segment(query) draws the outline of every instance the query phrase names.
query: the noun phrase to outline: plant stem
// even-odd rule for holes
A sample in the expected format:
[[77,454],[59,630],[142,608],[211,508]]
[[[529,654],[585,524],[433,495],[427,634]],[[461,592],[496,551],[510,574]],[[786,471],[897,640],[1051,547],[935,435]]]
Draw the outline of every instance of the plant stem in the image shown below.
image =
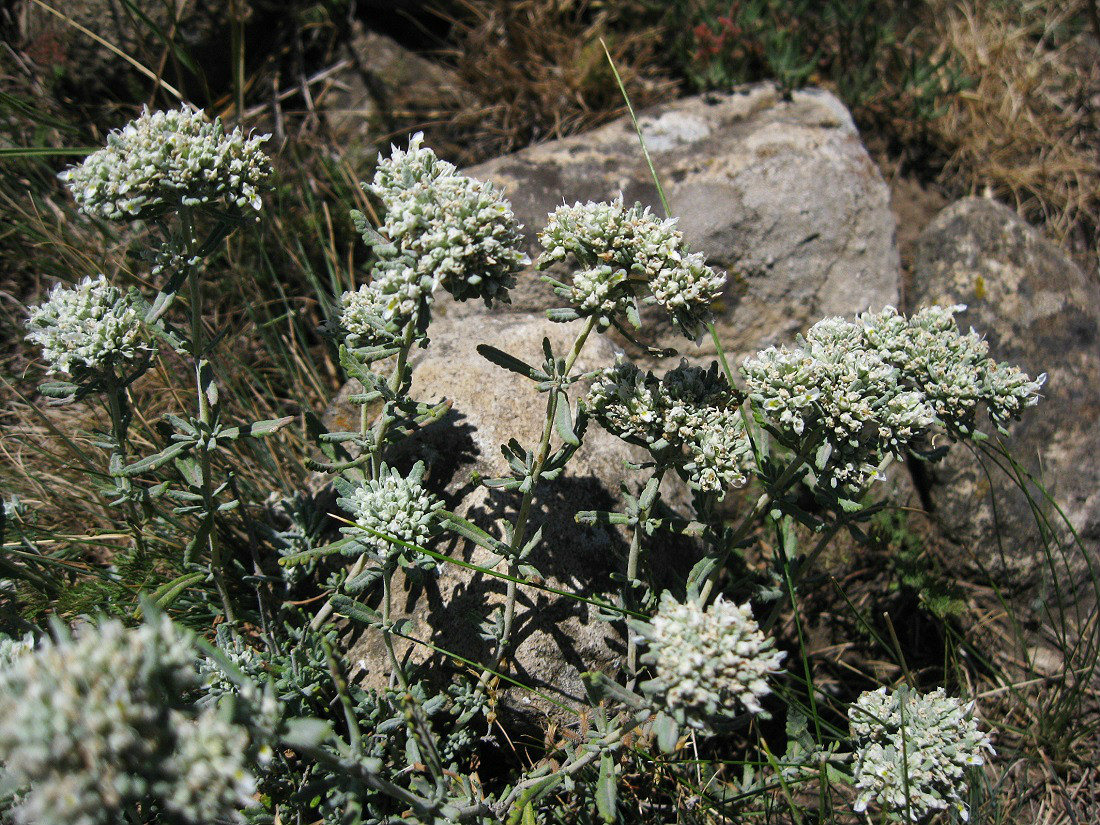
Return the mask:
[[393,643],[391,612],[391,578],[394,570],[386,569],[383,576],[382,627],[383,641],[391,663],[392,671],[404,693],[410,714],[408,721],[413,734],[427,753],[429,766],[436,781],[437,789],[442,791],[444,787],[444,768],[435,743],[434,735],[418,701],[410,691],[410,684],[403,666],[397,656]]
[[[641,552],[641,539],[645,524],[649,518],[659,493],[652,495],[652,501],[639,510],[632,535],[628,554],[626,576],[622,596],[623,608],[630,611],[636,611],[635,586],[638,576]],[[627,630],[627,653],[626,662],[628,679],[626,688],[632,690],[636,682],[638,669],[638,647],[636,637]],[[654,484],[658,491],[668,466],[661,461],[658,468],[642,493],[643,498],[650,483]]]
[[[519,555],[523,548],[534,495],[542,470],[548,458],[559,396],[559,384],[549,390],[543,430],[539,446],[531,472],[529,488],[524,492],[513,527],[507,562],[508,579],[500,637],[493,658],[493,666],[482,671],[478,681],[477,694],[482,694],[493,672],[499,671],[506,655],[514,621],[517,596],[517,583],[513,580],[519,577]],[[558,378],[561,383],[565,382],[596,323],[597,318],[593,316],[588,318],[571,347]]]
[[[207,543],[210,554],[210,571],[221,599],[226,621],[235,625],[235,614],[225,578],[221,544],[217,535],[211,453],[205,444],[198,444],[197,448],[201,477],[204,528],[207,532]],[[198,419],[204,430],[209,428],[213,420],[212,400],[204,384],[207,380],[212,388],[214,380],[204,353],[201,285],[197,270],[193,269],[187,275],[190,291],[191,338],[192,355],[195,363],[195,374],[198,405]],[[181,208],[180,215],[185,246],[189,259],[197,254],[197,241],[192,214],[188,208]]]
[[[397,356],[397,360],[388,382],[389,390],[395,394],[407,379],[408,365],[408,356],[414,342],[417,325],[417,320],[414,316],[406,326],[401,348]],[[390,422],[393,402],[386,400],[375,424],[370,463],[371,480],[378,480],[381,468],[380,455]],[[327,600],[310,622],[311,629],[317,630],[330,618],[333,612],[331,600]],[[353,579],[362,573],[368,562],[368,558],[364,555],[356,559],[348,570],[348,580]],[[360,435],[366,437],[369,423],[367,407],[362,405],[360,415]]]
[[[771,488],[763,493],[749,513],[745,515],[739,525],[725,544],[725,548],[721,551],[722,561],[713,568],[700,592],[699,604],[705,608],[732,549],[746,536],[758,517],[776,497],[782,494],[794,477],[797,470],[802,466],[811,450],[804,448],[791,462]],[[811,443],[816,446],[816,439]]]
[[107,392],[108,408],[112,424],[112,436],[113,444],[110,462],[110,471],[116,482],[116,489],[126,498],[125,515],[127,526],[132,534],[137,551],[144,557],[145,545],[141,522],[134,500],[130,496],[133,486],[132,480],[121,474],[121,468],[125,465],[128,452],[127,447],[127,423],[123,414],[124,402],[124,394],[129,392],[126,387],[113,386]]

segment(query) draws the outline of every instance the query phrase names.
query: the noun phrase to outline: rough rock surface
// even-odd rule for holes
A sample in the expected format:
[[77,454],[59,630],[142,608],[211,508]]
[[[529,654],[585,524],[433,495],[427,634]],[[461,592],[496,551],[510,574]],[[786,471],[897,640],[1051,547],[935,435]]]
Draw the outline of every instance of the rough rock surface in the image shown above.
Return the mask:
[[[828,92],[810,90],[795,92],[789,102],[766,83],[729,94],[690,98],[642,112],[639,120],[672,210],[691,248],[706,252],[713,265],[731,273],[716,321],[725,349],[736,358],[768,345],[788,342],[819,319],[898,303],[899,264],[887,187],[864,148],[846,108]],[[639,201],[660,210],[659,200],[630,120],[626,118],[583,135],[540,145],[465,170],[471,175],[503,186],[530,238],[532,258],[538,252],[534,235],[545,226],[548,213],[563,202],[610,199],[622,193],[628,203]],[[646,318],[651,341],[680,349],[691,361],[708,361],[715,354],[708,340],[698,348],[682,339],[657,311]],[[557,299],[533,278],[512,294],[516,311],[541,310]]]
[[[932,303],[968,305],[968,309],[957,317],[963,330],[973,327],[987,339],[994,358],[1019,365],[1031,376],[1048,373],[1041,401],[1012,426],[1006,443],[1015,459],[1043,482],[1078,533],[1095,562],[1100,548],[1100,299],[1097,289],[1062,251],[1006,207],[990,200],[971,198],[953,204],[938,215],[919,239],[914,278],[906,300],[909,310]],[[1043,581],[1064,590],[1087,582],[1082,554],[1071,546],[1068,564],[1059,558],[1051,572],[1027,498],[1000,470],[991,465],[987,476],[970,453],[960,446],[932,471],[931,501],[938,521],[957,544],[961,569],[985,568],[1001,587],[1015,588]],[[1039,497],[1041,510],[1058,526],[1061,517]],[[1066,541],[1064,525],[1056,533]]]
[[[377,144],[409,122],[430,121],[438,116],[438,110],[462,111],[464,107],[474,107],[474,102],[455,76],[442,66],[406,49],[393,39],[356,23],[350,39],[344,47],[348,67],[336,74],[334,81],[317,100],[318,110],[323,112],[332,137],[344,149],[345,155],[352,163],[375,159]],[[394,138],[395,142],[402,143],[405,138]]]
[[[542,362],[541,339],[548,335],[558,355],[567,352],[580,324],[553,324],[537,316],[490,313],[481,308],[478,318],[437,317],[430,328],[431,346],[417,356],[410,396],[423,400],[452,399],[453,409],[444,420],[422,431],[394,459],[400,464],[422,459],[428,467],[425,483],[443,496],[447,506],[500,538],[499,522],[513,519],[519,495],[492,491],[471,481],[473,472],[489,478],[508,474],[499,446],[512,438],[533,450],[541,439],[545,398],[530,381],[490,363],[476,352],[477,343],[487,343],[536,365]],[[573,515],[580,510],[621,510],[620,484],[627,482],[635,494],[648,476],[625,468],[623,461],[644,459],[644,454],[608,434],[592,422],[580,450],[561,477],[536,494],[531,531],[543,524],[543,542],[529,559],[550,586],[581,595],[614,598],[618,585],[610,578],[613,571],[625,569],[625,535],[605,528],[576,525]],[[521,586],[514,630],[515,665],[510,675],[561,703],[580,708],[586,695],[578,674],[591,668],[613,671],[621,662],[625,647],[619,626],[599,620],[594,606]],[[399,573],[395,580],[394,618],[414,618],[416,636],[473,661],[484,662],[492,652],[478,634],[478,622],[503,601],[506,582],[450,563],[418,587]],[[386,685],[391,667],[379,634],[368,630],[351,647],[348,658],[366,669],[355,677],[372,686]],[[572,717],[539,696],[512,689],[503,695],[506,710],[533,725],[548,714],[564,721]],[[593,335],[577,363],[578,373],[614,363],[615,349],[606,338]],[[416,663],[428,663],[435,678],[446,678],[455,666],[424,646],[403,643],[397,653]],[[451,539],[440,550],[475,564],[486,565],[489,554],[471,543]],[[356,422],[357,411],[337,400],[329,416]],[[661,492],[677,505],[685,504],[683,488],[668,484]],[[680,563],[692,563],[681,542],[677,553]],[[572,389],[574,398],[587,389],[586,383]],[[655,562],[666,556],[655,549]]]

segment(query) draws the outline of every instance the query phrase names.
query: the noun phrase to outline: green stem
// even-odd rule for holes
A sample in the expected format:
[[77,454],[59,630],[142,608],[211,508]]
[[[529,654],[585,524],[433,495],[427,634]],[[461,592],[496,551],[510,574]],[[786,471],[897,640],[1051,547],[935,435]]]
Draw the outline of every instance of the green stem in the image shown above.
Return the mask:
[[[395,394],[407,379],[408,363],[408,356],[414,342],[418,319],[412,318],[406,326],[401,348],[397,356],[397,360],[388,382],[389,390]],[[381,469],[380,454],[389,427],[393,402],[386,401],[379,415],[374,429],[373,448],[370,459],[372,480],[377,480]],[[318,630],[334,613],[331,600],[327,600],[310,622],[311,629]],[[348,580],[353,579],[362,573],[368,562],[368,558],[362,554],[348,569]],[[360,435],[365,436],[368,430],[369,421],[367,407],[363,405],[360,412]]]
[[804,448],[792,461],[772,487],[762,494],[752,509],[742,520],[725,544],[725,548],[721,552],[722,561],[713,568],[700,592],[699,603],[703,608],[707,605],[716,585],[718,579],[732,550],[748,533],[753,526],[757,518],[786,488],[793,479],[795,474],[805,461],[810,451]]
[[[128,427],[123,414],[123,394],[128,392],[127,387],[113,387],[106,393],[112,425],[112,446],[110,465],[112,474],[119,468],[125,465],[128,452],[127,447],[127,435]],[[137,551],[144,556],[145,546],[141,521],[135,502],[130,495],[134,485],[129,478],[122,475],[115,475],[116,489],[126,497],[125,516],[127,526],[132,535]]]
[[[204,527],[208,530],[207,544],[210,552],[210,571],[221,599],[226,621],[235,625],[235,615],[225,576],[221,544],[217,535],[216,522],[216,510],[211,455],[205,444],[199,444],[197,448],[201,477]],[[201,285],[198,272],[193,268],[188,274],[190,295],[191,335],[192,354],[195,364],[195,374],[198,405],[198,419],[204,429],[209,428],[212,422],[212,403],[204,383],[204,375],[209,367],[204,352]],[[180,215],[185,246],[189,259],[197,254],[197,242],[192,214],[188,208],[181,208]],[[213,387],[213,375],[208,378]]]
[[[484,669],[478,680],[477,693],[482,694],[494,671],[500,671],[507,651],[514,622],[517,596],[518,557],[524,543],[535,491],[543,468],[548,458],[559,396],[556,385],[549,390],[543,431],[530,478],[530,487],[523,495],[513,527],[507,562],[507,573],[509,577],[506,592],[500,638],[494,654],[492,667]],[[588,338],[595,327],[598,318],[592,316],[587,319],[584,326],[573,343],[567,356],[559,379],[564,383],[575,364]]]
[[[628,554],[626,576],[622,596],[624,610],[636,611],[635,589],[639,571],[641,552],[641,539],[644,527],[652,512],[653,506],[652,502],[639,511],[632,535]],[[628,642],[626,662],[628,678],[626,687],[632,690],[636,682],[638,670],[638,645],[634,634],[628,631],[626,635]],[[658,459],[659,466],[654,474],[653,479],[658,491],[668,465]],[[645,496],[645,487],[641,495]],[[658,495],[653,496],[654,503]]]
[[428,763],[436,782],[437,789],[442,790],[444,786],[444,768],[436,746],[434,735],[418,701],[411,693],[409,680],[394,648],[392,628],[391,585],[392,569],[387,569],[383,575],[382,626],[383,641],[389,657],[393,674],[396,678],[404,694],[409,710],[408,723],[413,734],[426,752]]

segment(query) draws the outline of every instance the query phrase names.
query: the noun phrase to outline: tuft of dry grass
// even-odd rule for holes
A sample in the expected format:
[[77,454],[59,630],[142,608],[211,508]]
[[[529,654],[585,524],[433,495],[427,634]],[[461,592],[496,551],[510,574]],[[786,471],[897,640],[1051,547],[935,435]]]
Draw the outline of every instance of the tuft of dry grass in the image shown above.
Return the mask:
[[1100,42],[1088,21],[1097,13],[1092,0],[1061,4],[1035,0],[988,3],[971,0],[930,0],[929,22],[945,50],[954,54],[975,84],[952,101],[943,116],[929,125],[935,139],[949,154],[942,176],[949,185],[975,193],[987,192],[1015,207],[1022,215],[1079,254],[1094,246],[1100,215]]
[[604,41],[637,108],[674,98],[677,86],[664,67],[660,48],[664,38],[657,22],[646,23],[641,5],[634,3],[602,3],[595,0],[460,0],[451,13],[456,48],[443,56],[453,64],[460,80],[483,105],[477,109],[452,113],[452,128],[465,132],[473,160],[482,160],[517,150],[532,143],[583,132],[622,114],[626,110],[600,41]]

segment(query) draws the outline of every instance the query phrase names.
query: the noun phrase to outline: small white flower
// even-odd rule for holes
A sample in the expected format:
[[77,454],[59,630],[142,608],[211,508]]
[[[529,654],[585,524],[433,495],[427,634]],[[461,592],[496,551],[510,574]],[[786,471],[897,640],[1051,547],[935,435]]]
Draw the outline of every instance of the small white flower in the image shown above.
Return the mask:
[[795,348],[769,348],[746,360],[742,368],[750,398],[775,426],[786,446],[798,450],[806,434],[817,433],[823,440],[822,449],[809,459],[816,476],[831,486],[858,489],[877,477],[877,467],[888,453],[899,457],[906,445],[923,435],[935,420],[935,412],[923,395],[906,384],[903,374],[867,339],[862,325],[830,317],[815,324]]
[[239,127],[227,133],[220,119],[209,122],[202,111],[184,107],[179,110],[151,112],[146,108],[140,117],[108,135],[107,146],[58,176],[67,183],[81,209],[89,214],[115,220],[155,217],[183,206],[206,207],[247,214],[261,209],[260,195],[267,189],[272,166],[260,147],[270,136],[246,136]]
[[993,423],[1000,429],[1019,416],[1025,407],[1037,404],[1040,390],[1047,377],[1043,374],[1033,381],[1018,368],[990,359],[988,344],[973,330],[966,334],[959,332],[954,316],[965,309],[964,304],[948,307],[933,306],[921,309],[907,320],[889,306],[878,313],[862,315],[859,320],[869,341],[883,357],[903,374],[906,383],[925,394],[937,417],[950,432],[965,436],[972,433],[977,409],[983,402]]
[[655,450],[670,446],[687,457],[682,467],[691,488],[724,496],[728,489],[743,486],[747,480],[745,473],[751,459],[751,450],[737,404],[737,397],[713,363],[709,370],[682,363],[659,380],[651,373],[643,373],[631,363],[620,363],[597,374],[585,403],[595,419],[612,434]]
[[130,367],[152,348],[137,308],[129,296],[107,283],[106,278],[102,274],[94,280],[87,277],[73,288],[58,284],[52,289],[46,302],[31,308],[27,326],[30,331],[25,338],[42,347],[49,373],[64,372],[76,378],[87,376],[111,376]]
[[719,597],[705,610],[693,601],[681,604],[666,592],[662,596],[658,612],[647,626],[634,625],[643,635],[649,648],[641,660],[653,666],[656,678],[642,685],[643,690],[661,700],[665,710],[683,723],[702,730],[715,718],[736,716],[743,712],[765,715],[759,700],[770,692],[766,677],[778,671],[786,654],[773,648],[774,642],[760,631],[748,604],[738,606]]
[[983,751],[994,753],[989,737],[978,729],[972,706],[946,695],[941,687],[924,696],[904,687],[890,693],[884,688],[863,693],[849,709],[850,730],[856,749],[855,778],[860,793],[853,808],[859,813],[874,803],[898,820],[907,816],[916,823],[933,812],[953,807],[965,821],[969,815],[964,801],[967,790],[966,778],[970,768],[984,764]]
[[499,196],[491,183],[483,183],[458,173],[453,165],[438,158],[432,150],[422,145],[423,134],[413,135],[407,151],[393,147],[389,158],[381,158],[372,183],[363,187],[382,201],[384,219],[378,230],[390,243],[374,246],[378,258],[372,274],[376,302],[383,307],[384,320],[402,323],[411,317],[423,301],[432,302],[435,290],[442,286],[458,301],[481,297],[489,307],[494,300],[509,302],[508,290],[515,285],[515,276],[529,261],[522,249],[522,236],[509,203]]

